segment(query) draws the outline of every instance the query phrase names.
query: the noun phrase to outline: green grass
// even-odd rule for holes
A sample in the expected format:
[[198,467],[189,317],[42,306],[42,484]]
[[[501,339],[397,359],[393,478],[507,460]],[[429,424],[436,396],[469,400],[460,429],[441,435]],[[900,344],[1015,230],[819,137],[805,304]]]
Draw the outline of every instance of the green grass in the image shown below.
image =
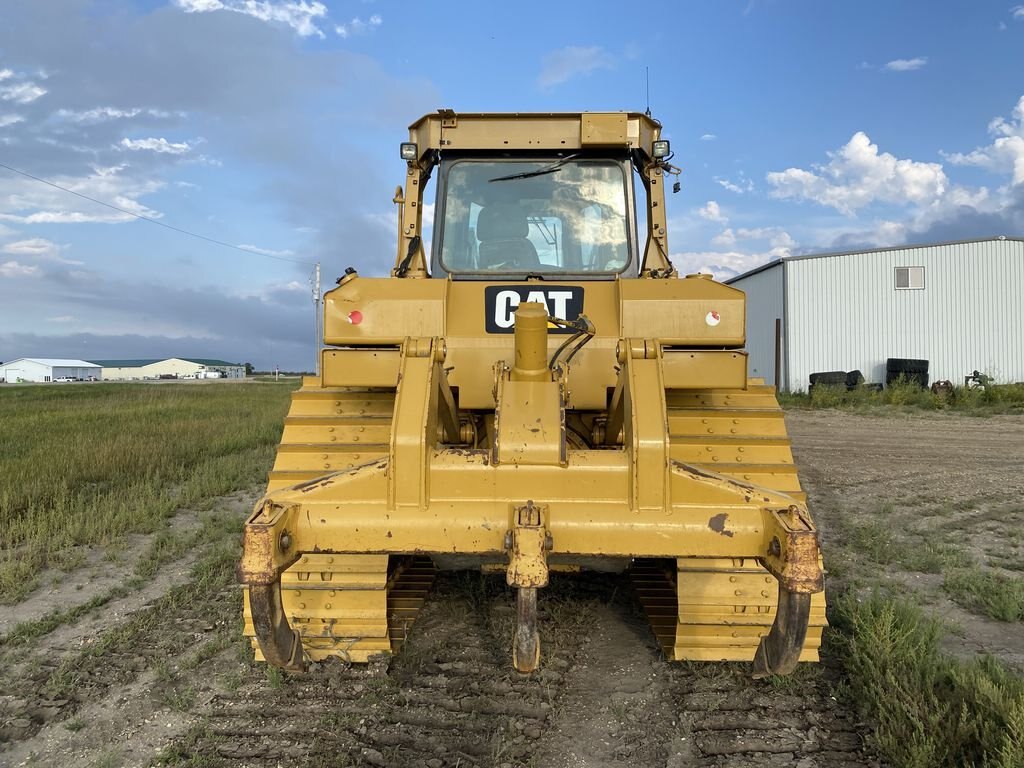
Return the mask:
[[[155,531],[177,508],[254,484],[265,476],[278,442],[291,391],[299,381],[284,383],[188,387],[135,384],[98,384],[85,387],[14,387],[0,389],[0,442],[5,452],[0,487],[0,603],[18,602],[34,587],[39,570],[81,561],[75,548],[84,545],[111,545],[127,533]],[[167,552],[154,555],[157,562],[172,555]]]
[[1018,768],[1024,764],[1024,681],[990,656],[969,664],[955,660],[938,651],[943,627],[911,602],[877,594],[861,601],[849,594],[833,601],[830,619],[833,627],[828,636],[829,649],[842,660],[845,676],[844,686],[853,705],[877,724],[873,740],[886,761],[903,768],[928,768],[974,766],[978,768]]
[[1024,621],[1024,579],[1011,577],[974,567],[967,569],[955,569],[945,575],[944,588],[954,601],[969,610],[1005,622],[1017,622]]
[[778,393],[779,402],[786,408],[867,410],[885,407],[899,407],[912,409],[960,412],[976,415],[986,415],[1002,413],[1024,413],[1024,384],[991,385],[984,390],[955,386],[948,395],[934,394],[928,389],[923,389],[911,383],[897,382],[880,391],[875,391],[865,387],[859,387],[849,390],[844,386],[815,386],[812,392]]

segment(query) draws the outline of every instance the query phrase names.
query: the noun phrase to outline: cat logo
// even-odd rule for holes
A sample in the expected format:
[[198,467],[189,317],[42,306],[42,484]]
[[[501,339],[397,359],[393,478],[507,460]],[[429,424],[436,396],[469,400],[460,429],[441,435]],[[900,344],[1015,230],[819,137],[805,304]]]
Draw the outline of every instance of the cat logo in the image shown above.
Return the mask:
[[[567,320],[576,320],[583,311],[583,288],[576,286],[557,286],[549,285],[539,286],[535,284],[526,286],[485,286],[485,324],[487,333],[514,333],[514,312],[521,302],[536,302],[545,306],[549,316]],[[549,324],[549,333],[570,333],[572,329],[565,329]]]

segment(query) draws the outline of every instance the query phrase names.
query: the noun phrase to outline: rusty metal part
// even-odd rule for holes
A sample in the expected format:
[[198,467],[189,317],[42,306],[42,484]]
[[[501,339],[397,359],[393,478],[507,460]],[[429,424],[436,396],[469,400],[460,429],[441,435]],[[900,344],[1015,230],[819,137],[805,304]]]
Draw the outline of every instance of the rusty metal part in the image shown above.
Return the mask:
[[534,671],[538,668],[540,659],[540,646],[539,633],[537,625],[537,588],[521,587],[517,593],[516,624],[513,641],[513,665],[516,670],[522,673],[529,673]]
[[509,564],[506,577],[507,583],[511,586],[523,588],[535,588],[547,586],[549,577],[547,554],[553,547],[553,540],[547,528],[547,506],[535,505],[531,499],[526,505],[512,508],[513,524],[507,537]]
[[770,675],[783,675],[792,673],[800,658],[808,630],[811,602],[811,594],[786,591],[780,583],[778,594],[776,617],[769,632],[759,643],[752,665],[752,676],[757,679]]
[[280,581],[269,584],[249,584],[249,597],[255,634],[261,650],[267,661],[276,666],[292,671],[305,671],[301,635],[289,625],[282,606]]

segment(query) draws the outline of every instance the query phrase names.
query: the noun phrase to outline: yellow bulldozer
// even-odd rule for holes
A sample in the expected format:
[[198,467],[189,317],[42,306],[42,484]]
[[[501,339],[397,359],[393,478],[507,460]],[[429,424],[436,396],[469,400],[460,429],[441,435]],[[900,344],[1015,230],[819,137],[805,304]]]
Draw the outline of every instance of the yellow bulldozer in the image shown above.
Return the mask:
[[[481,114],[440,110],[415,122],[399,151],[406,165],[405,185],[397,189],[398,252],[389,278],[364,277],[350,269],[324,297],[320,371],[295,391],[267,491],[245,525],[240,579],[244,585],[245,630],[259,659],[291,671],[333,656],[356,663],[399,650],[439,568],[503,570],[518,603],[510,656],[517,671],[532,672],[541,662],[537,609],[552,570],[628,570],[655,634],[669,660],[751,661],[754,676],[791,673],[798,661],[817,661],[825,611],[819,542],[794,465],[785,425],[773,388],[747,376],[744,293],[699,274],[679,277],[668,257],[665,186],[677,169],[659,123],[643,113]],[[427,181],[437,173],[429,254],[423,233]]]

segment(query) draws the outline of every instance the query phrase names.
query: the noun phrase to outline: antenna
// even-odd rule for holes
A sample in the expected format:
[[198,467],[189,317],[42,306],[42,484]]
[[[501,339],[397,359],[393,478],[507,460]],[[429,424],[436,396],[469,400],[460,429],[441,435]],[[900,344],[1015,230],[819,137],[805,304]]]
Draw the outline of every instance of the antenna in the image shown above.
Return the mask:
[[646,94],[646,108],[645,112],[646,116],[651,117],[650,100],[649,75],[649,66],[645,66]]
[[321,322],[320,306],[322,297],[321,288],[321,265],[319,261],[315,263],[315,269],[310,276],[310,282],[312,290],[312,298],[315,310],[315,374],[320,376]]

